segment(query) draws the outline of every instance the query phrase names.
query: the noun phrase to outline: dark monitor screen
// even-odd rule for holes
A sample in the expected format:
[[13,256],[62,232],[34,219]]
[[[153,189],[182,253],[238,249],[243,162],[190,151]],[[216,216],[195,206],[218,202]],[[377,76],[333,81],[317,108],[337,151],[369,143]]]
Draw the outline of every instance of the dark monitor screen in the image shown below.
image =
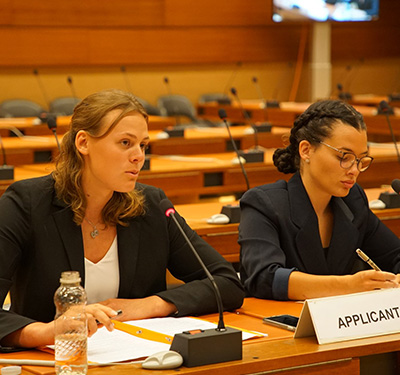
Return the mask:
[[344,22],[353,21],[369,21],[377,19],[379,15],[379,0],[273,0],[273,21],[277,22],[292,21],[305,21],[309,20],[321,22],[330,21]]

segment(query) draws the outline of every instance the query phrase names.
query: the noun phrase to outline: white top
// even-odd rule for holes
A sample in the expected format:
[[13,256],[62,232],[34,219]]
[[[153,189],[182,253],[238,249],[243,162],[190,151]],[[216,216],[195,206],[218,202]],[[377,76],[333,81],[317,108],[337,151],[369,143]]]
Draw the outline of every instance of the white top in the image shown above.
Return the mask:
[[119,283],[120,279],[119,270],[117,236],[115,236],[114,240],[104,257],[99,262],[94,263],[85,258],[85,288],[87,296],[87,303],[90,304],[100,302],[110,298],[117,298],[119,289]]

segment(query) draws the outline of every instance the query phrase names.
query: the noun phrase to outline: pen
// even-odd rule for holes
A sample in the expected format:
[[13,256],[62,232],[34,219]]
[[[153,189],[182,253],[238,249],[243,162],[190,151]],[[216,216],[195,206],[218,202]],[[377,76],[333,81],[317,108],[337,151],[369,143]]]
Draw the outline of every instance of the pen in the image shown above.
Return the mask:
[[369,265],[376,271],[381,271],[381,270],[366,254],[360,249],[356,249],[356,252],[361,259]]
[[[116,312],[117,314],[110,318],[112,319],[122,314],[122,310],[117,310]],[[96,323],[99,324],[101,323],[96,319]]]

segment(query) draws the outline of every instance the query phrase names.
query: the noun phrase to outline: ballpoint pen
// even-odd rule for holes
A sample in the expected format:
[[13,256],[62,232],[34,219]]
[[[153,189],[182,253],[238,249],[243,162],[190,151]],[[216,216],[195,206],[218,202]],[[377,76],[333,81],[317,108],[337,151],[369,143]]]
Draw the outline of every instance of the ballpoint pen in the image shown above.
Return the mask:
[[368,264],[376,271],[381,271],[381,269],[365,254],[362,250],[358,248],[357,250],[356,248],[356,252],[361,259]]
[[[118,316],[122,314],[122,310],[117,310],[116,313],[117,314],[109,319],[113,319]],[[96,319],[96,323],[99,324],[101,323]]]

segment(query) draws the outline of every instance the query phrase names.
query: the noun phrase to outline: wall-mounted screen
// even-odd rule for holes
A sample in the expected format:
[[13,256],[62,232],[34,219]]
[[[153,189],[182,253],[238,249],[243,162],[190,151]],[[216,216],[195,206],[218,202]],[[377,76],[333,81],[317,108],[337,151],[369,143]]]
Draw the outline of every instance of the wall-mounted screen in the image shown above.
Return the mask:
[[347,22],[350,21],[370,21],[378,18],[379,14],[379,0],[273,0],[273,21],[277,22],[292,21],[304,21],[309,20],[322,22],[329,21]]

